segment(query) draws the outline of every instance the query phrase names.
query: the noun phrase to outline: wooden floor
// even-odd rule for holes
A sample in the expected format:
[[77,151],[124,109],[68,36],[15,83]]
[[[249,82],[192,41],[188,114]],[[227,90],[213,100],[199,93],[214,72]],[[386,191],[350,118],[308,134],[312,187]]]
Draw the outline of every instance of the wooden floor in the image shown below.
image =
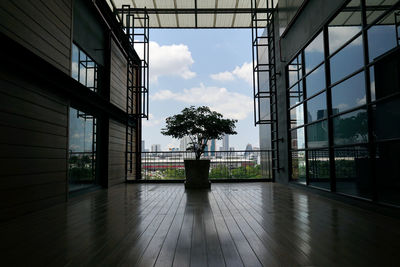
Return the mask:
[[128,184],[77,197],[68,203],[0,224],[0,266],[38,266],[113,266],[117,265],[140,266],[337,266],[400,266],[400,220],[387,217],[350,206],[296,189],[273,183],[242,183],[238,184],[213,184],[211,191],[184,192],[183,184]]

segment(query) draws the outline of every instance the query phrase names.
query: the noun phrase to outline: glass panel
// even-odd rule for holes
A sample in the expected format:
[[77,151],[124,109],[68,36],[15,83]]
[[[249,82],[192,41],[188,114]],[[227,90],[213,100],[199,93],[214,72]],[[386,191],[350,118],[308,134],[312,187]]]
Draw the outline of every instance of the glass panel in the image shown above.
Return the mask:
[[308,166],[308,170],[309,184],[313,186],[325,189],[330,189],[330,178],[329,157],[329,153],[327,149],[322,150],[309,150],[307,154]]
[[291,107],[302,101],[303,101],[303,89],[302,82],[300,82],[295,85],[295,86],[291,88],[289,93],[290,101],[290,107]]
[[307,147],[310,148],[324,147],[328,146],[328,124],[326,120],[307,126]]
[[323,38],[323,34],[322,32],[305,48],[304,53],[305,60],[304,58],[306,73],[310,72],[314,67],[321,63],[324,59],[324,47]]
[[304,111],[303,104],[300,105],[290,110],[291,126],[291,128],[293,128],[304,124]]
[[336,117],[333,119],[334,135],[334,144],[337,145],[349,144],[360,143],[368,142],[368,130],[367,113],[365,109],[362,109]]
[[270,98],[259,98],[260,115],[260,120],[270,120]]
[[72,57],[71,62],[72,60],[71,71],[71,76],[82,84],[89,88],[91,90],[96,92],[98,86],[97,82],[98,72],[98,66],[96,63],[74,44],[72,46]]
[[69,192],[84,189],[93,186],[95,183],[95,172],[96,150],[94,141],[96,137],[94,127],[96,127],[94,123],[95,118],[92,116],[72,108],[70,108],[69,123]]
[[305,147],[305,142],[304,127],[302,127],[291,131],[291,149],[304,149]]
[[294,151],[290,154],[292,154],[292,172],[291,177],[292,181],[293,181],[305,184],[306,182],[306,167],[305,152],[303,151]]
[[72,45],[72,50],[71,67],[71,76],[76,80],[78,80],[78,73],[79,65],[78,67],[79,61],[79,51],[77,46],[73,44]]
[[[330,55],[337,50],[358,33],[361,31],[361,12],[353,9],[360,6],[360,0],[352,1],[328,24],[329,47]],[[350,8],[346,7],[352,7]]]
[[376,96],[375,79],[375,75],[374,68],[373,66],[369,68],[370,72],[370,85],[371,97],[371,101],[375,101],[376,100]]
[[395,16],[393,12],[387,16],[369,29],[368,32],[368,38],[369,58],[370,62],[374,60],[381,55],[388,51],[397,46],[396,33],[395,20]]
[[314,121],[322,119],[327,117],[326,98],[326,94],[325,92],[307,101],[307,123],[310,123]]
[[387,54],[379,60],[375,62],[373,75],[375,92],[375,98],[378,100],[390,96],[394,94],[400,94],[400,50],[398,49]]
[[307,97],[310,97],[325,88],[326,88],[325,77],[325,67],[323,64],[306,77],[306,91]]
[[288,66],[289,78],[289,87],[290,87],[298,81],[302,76],[302,68],[301,59],[301,55],[300,55],[294,59]]
[[389,139],[400,138],[400,98],[398,97],[387,101],[379,102],[373,107],[374,111],[374,132],[377,140],[382,140]]
[[332,88],[332,104],[333,114],[337,114],[346,110],[362,105],[366,104],[365,78],[364,71],[354,76],[339,84]]
[[366,0],[366,8],[367,12],[366,13],[367,19],[367,23],[370,24],[373,22],[389,8],[399,0]]
[[379,144],[377,146],[376,170],[379,175],[377,176],[378,192],[378,197],[379,201],[390,204],[400,206],[400,184],[399,180],[400,166],[400,158],[397,156],[400,150],[400,142],[398,141],[396,142],[387,142]]
[[364,65],[363,49],[362,42],[362,35],[348,45],[342,50],[337,54],[331,58],[331,77],[332,83],[336,82],[348,75],[349,75],[359,69]]
[[349,195],[361,197],[369,199],[372,197],[371,188],[371,178],[370,163],[367,148],[363,147],[347,147],[347,148],[334,149],[335,160],[336,180],[336,188],[337,192],[343,193]]

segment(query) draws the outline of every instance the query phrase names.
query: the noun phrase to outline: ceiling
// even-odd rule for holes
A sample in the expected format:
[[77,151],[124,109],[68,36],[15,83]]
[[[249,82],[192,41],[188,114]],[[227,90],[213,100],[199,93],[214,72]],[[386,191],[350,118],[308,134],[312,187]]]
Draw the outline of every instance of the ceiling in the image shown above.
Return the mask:
[[[120,9],[124,5],[129,5],[132,9],[130,14],[143,15],[145,7],[149,16],[149,28],[247,28],[251,27],[252,2],[259,14],[264,14],[264,16],[272,5],[272,0],[107,0],[110,7]],[[265,27],[267,21],[259,21],[259,27]],[[278,0],[273,0],[275,7]]]

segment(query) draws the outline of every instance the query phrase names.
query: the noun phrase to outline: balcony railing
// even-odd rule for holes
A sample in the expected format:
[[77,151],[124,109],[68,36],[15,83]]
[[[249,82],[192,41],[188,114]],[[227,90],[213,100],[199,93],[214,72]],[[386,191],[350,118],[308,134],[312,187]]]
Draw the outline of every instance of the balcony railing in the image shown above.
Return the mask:
[[[270,150],[254,150],[252,151],[209,151],[204,154],[202,158],[210,160],[210,170],[209,175],[210,179],[272,179],[272,154]],[[142,159],[141,163],[142,175],[142,180],[176,180],[185,179],[184,159],[195,159],[194,152],[178,151],[160,151],[158,152],[142,152]]]

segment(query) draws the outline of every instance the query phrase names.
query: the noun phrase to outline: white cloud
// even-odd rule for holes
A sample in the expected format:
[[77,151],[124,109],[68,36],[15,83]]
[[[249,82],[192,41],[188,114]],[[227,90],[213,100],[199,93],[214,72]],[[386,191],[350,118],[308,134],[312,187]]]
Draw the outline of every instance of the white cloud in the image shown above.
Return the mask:
[[235,80],[235,78],[233,74],[231,72],[225,71],[226,72],[222,72],[215,74],[211,74],[210,77],[215,80],[222,81],[230,81]]
[[154,115],[150,113],[149,116],[149,120],[147,120],[143,119],[142,122],[143,126],[147,127],[151,127],[160,125],[164,120],[162,119],[158,119],[154,118]]
[[356,99],[357,103],[357,105],[364,105],[366,102],[366,96],[364,96],[364,97],[360,99],[361,98],[358,98]]
[[342,103],[340,104],[338,104],[337,107],[339,110],[343,110],[348,108],[348,104]]
[[[178,76],[184,79],[190,79],[195,77],[197,74],[189,69],[193,65],[194,61],[187,45],[181,44],[164,45],[160,45],[156,42],[152,41],[149,44],[149,69],[150,81],[157,82],[160,76]],[[140,45],[136,52],[137,52],[140,57],[144,56]]]
[[250,84],[252,84],[253,80],[253,74],[252,69],[253,65],[252,62],[245,62],[240,66],[236,66],[234,70],[230,72],[230,71],[221,72],[216,74],[211,74],[210,77],[215,80],[222,81],[232,81],[236,79],[237,78],[244,80]]
[[[335,51],[347,41],[360,31],[360,27],[356,26],[344,26],[342,27],[329,27],[329,41],[330,51]],[[354,46],[355,45],[359,45],[363,42],[361,38],[357,38],[357,39],[350,44],[350,45]]]
[[174,93],[169,90],[162,90],[156,93],[151,98],[156,101],[167,100],[173,100],[194,105],[207,105],[213,110],[222,113],[224,117],[241,120],[246,118],[253,110],[253,101],[251,97],[238,93],[229,91],[225,88],[210,86],[205,86],[204,84],[200,84],[200,86],[189,89],[185,89],[181,92]]

